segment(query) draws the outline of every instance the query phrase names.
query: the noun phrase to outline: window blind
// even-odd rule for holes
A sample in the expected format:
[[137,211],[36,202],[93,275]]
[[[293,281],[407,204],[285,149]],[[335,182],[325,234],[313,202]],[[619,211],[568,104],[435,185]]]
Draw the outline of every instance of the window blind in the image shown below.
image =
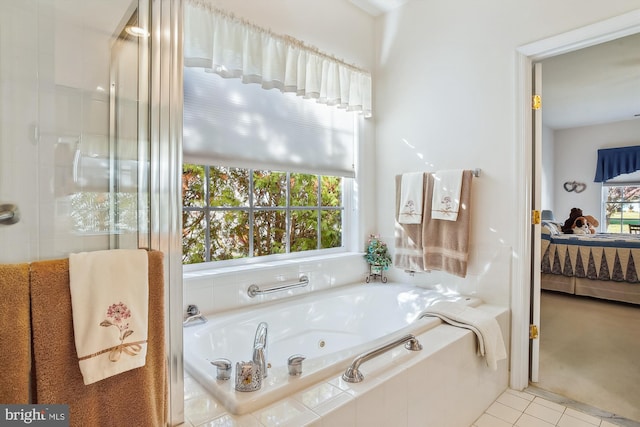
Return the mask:
[[306,100],[293,94],[283,93],[276,89],[266,90],[257,84],[245,84],[239,79],[225,78],[200,68],[188,68],[184,68],[184,102],[183,147],[184,160],[188,163],[297,172],[348,177],[354,177],[354,162],[355,114]]

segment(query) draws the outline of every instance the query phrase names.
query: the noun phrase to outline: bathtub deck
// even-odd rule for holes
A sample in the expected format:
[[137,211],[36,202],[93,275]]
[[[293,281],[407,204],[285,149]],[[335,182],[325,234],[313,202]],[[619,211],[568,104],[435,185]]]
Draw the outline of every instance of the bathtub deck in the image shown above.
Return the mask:
[[[191,424],[197,426],[216,420],[215,425],[262,426],[280,425],[301,426],[396,426],[421,427],[431,425],[458,427],[471,425],[508,387],[508,360],[499,361],[498,372],[488,368],[483,358],[477,357],[475,336],[468,330],[443,324],[417,336],[424,348],[419,352],[409,352],[400,347],[360,365],[366,380],[358,384],[346,383],[337,375],[294,394],[271,405],[246,415],[232,415],[219,403],[205,393],[201,396],[186,396],[185,411]],[[500,307],[480,306],[498,319],[508,348],[509,317],[507,309]],[[196,388],[192,378],[187,378],[184,385]]]

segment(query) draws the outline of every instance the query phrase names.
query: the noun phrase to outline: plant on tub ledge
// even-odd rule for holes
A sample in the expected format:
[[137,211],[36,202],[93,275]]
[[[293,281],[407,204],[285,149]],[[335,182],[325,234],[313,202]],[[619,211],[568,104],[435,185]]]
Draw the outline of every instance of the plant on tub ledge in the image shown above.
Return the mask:
[[384,242],[380,240],[379,236],[372,234],[369,237],[364,257],[369,266],[370,273],[366,278],[366,282],[369,283],[371,278],[375,279],[380,276],[382,283],[387,283],[387,278],[383,276],[383,271],[388,269],[392,262],[387,246]]

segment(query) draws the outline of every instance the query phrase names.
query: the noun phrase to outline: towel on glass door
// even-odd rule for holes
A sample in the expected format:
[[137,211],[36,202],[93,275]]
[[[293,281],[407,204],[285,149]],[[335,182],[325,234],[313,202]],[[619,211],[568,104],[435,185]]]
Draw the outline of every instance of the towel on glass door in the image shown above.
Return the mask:
[[434,219],[453,221],[457,220],[460,204],[460,198],[463,170],[445,170],[433,173],[434,184],[433,188],[432,201],[431,218]]
[[398,221],[402,224],[418,224],[422,223],[423,195],[423,172],[417,172],[415,173],[406,173],[402,175],[401,181],[400,204],[400,209]]
[[118,249],[112,250],[71,254],[69,258],[69,276],[75,341],[80,368],[85,384],[90,384],[111,376],[145,365],[147,347],[148,325],[148,255],[146,250],[132,250]]

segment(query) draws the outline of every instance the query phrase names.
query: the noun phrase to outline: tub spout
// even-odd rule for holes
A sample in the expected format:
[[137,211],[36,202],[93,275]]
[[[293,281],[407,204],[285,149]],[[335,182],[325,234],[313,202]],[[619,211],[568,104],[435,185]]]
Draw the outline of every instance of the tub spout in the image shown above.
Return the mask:
[[268,324],[265,322],[260,322],[257,328],[254,340],[253,353],[253,362],[260,366],[263,378],[267,377],[268,372],[267,371],[268,366],[267,353],[268,355],[267,348]]

